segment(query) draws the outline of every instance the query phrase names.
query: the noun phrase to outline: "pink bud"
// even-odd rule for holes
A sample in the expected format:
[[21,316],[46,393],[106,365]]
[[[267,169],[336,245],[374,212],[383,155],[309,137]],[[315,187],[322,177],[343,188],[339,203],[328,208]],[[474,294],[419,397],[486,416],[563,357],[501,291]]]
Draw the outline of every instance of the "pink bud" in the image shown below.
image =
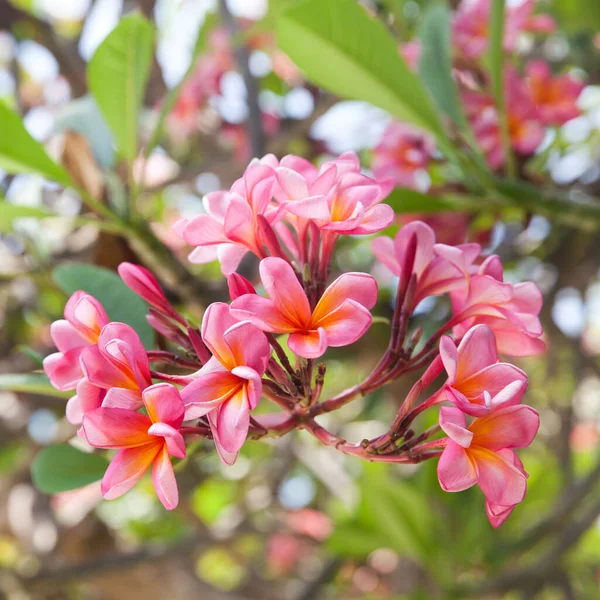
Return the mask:
[[118,272],[125,284],[148,303],[153,306],[161,312],[173,318],[184,325],[186,321],[181,317],[168,301],[158,282],[151,272],[143,267],[131,263],[123,262],[118,266]]
[[190,343],[185,334],[181,331],[180,327],[175,324],[166,316],[158,310],[152,307],[151,307],[146,318],[151,327],[166,338],[186,348],[190,348]]
[[188,332],[189,339],[192,344],[193,348],[202,364],[206,364],[210,360],[211,356],[209,351],[204,343],[200,334],[196,329],[189,327]]
[[230,296],[232,301],[246,294],[256,294],[256,291],[252,284],[244,277],[234,272],[227,277],[227,282]]

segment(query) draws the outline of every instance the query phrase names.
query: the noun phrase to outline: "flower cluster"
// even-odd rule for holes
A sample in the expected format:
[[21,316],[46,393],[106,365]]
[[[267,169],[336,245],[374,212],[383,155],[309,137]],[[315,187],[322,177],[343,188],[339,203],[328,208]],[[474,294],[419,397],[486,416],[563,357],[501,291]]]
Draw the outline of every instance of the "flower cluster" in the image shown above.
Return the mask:
[[[206,214],[177,223],[176,230],[194,248],[189,259],[201,263],[218,258],[226,276],[232,303],[216,302],[206,308],[199,328],[175,309],[150,271],[124,262],[118,269],[123,281],[150,305],[148,321],[166,341],[169,350],[146,351],[132,327],[111,321],[98,301],[82,291],[73,295],[65,307],[65,319],[53,324],[51,333],[59,351],[45,359],[44,368],[55,387],[76,392],[67,405],[67,417],[91,447],[117,451],[102,481],[102,492],[108,500],[129,491],[150,467],[156,493],[167,510],[177,506],[178,492],[171,458],[185,459],[187,440],[199,437],[212,440],[223,463],[232,465],[246,440],[281,435],[300,428],[343,453],[381,462],[414,463],[439,456],[438,475],[443,490],[459,491],[477,483],[485,495],[489,520],[497,527],[524,497],[527,473],[513,450],[529,446],[540,424],[536,411],[522,404],[528,381],[524,371],[499,359],[499,354],[522,356],[544,351],[540,322],[541,294],[533,283],[505,283],[499,257],[483,255],[479,244],[437,244],[434,230],[419,220],[402,227],[395,238],[377,237],[372,242],[373,254],[399,279],[388,347],[367,379],[336,396],[321,400],[326,363],[314,363],[331,347],[349,346],[363,336],[371,326],[379,288],[369,273],[345,272],[330,282],[333,251],[340,236],[380,233],[393,219],[393,210],[382,202],[390,186],[361,173],[357,157],[349,152],[317,168],[299,157],[287,156],[280,161],[269,155],[254,161],[230,190],[211,193],[205,199]],[[409,372],[426,369],[402,404],[387,433],[356,445],[333,434],[317,423],[315,417],[339,408]],[[409,318],[424,299],[446,295],[452,314],[427,341],[421,328],[410,331]],[[246,252],[257,256],[261,290],[235,271]],[[415,435],[413,424],[420,413],[442,404],[438,426]],[[446,382],[426,399],[416,402],[445,369]],[[278,413],[254,412],[262,398],[277,404]],[[175,372],[154,370],[154,362],[173,368]],[[280,344],[284,335],[295,364]]]

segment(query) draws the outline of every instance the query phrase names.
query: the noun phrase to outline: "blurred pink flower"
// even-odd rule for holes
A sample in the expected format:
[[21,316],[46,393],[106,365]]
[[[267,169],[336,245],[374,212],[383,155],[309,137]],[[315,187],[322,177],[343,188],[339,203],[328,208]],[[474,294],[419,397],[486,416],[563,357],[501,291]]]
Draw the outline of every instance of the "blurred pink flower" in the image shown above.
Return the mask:
[[261,377],[265,372],[270,355],[270,346],[266,337],[261,331],[248,322],[239,323],[230,313],[229,306],[223,303],[214,303],[207,308],[202,324],[202,340],[214,355],[195,376],[194,381],[186,386],[181,393],[186,409],[186,421],[207,415],[219,455],[224,463],[232,465],[248,434],[250,413],[257,405],[262,391]]
[[547,125],[560,125],[580,115],[581,111],[577,105],[577,100],[585,85],[583,81],[569,74],[564,74],[553,77],[548,64],[542,60],[534,60],[529,62],[526,68],[526,81],[542,122]]
[[440,484],[445,491],[456,492],[468,489],[477,483],[486,497],[488,517],[494,527],[499,526],[510,513],[510,509],[523,500],[526,492],[527,476],[513,450],[528,447],[539,429],[539,415],[533,408],[523,405],[500,407],[487,415],[476,419],[467,427],[465,414],[456,407],[442,407],[440,411],[439,424],[449,439],[440,458],[437,471]]
[[498,356],[494,334],[487,325],[476,325],[466,333],[457,348],[454,341],[448,335],[440,339],[440,356],[449,378],[444,385],[447,400],[455,403],[458,408],[467,414],[474,416],[482,416],[499,407],[519,404],[527,387],[527,375],[520,369],[511,364],[498,362]]
[[[84,417],[82,426],[84,435],[89,444],[94,447],[120,450],[112,460],[103,478],[101,488],[104,499],[114,499],[130,491],[152,464],[153,483],[158,497],[167,510],[171,510],[178,505],[178,491],[170,456],[182,459],[186,457],[186,447],[183,437],[179,431],[184,417],[184,405],[177,388],[164,382],[145,388],[142,396],[147,415],[122,408],[102,407],[87,413]],[[126,395],[122,404],[126,404],[128,400]]]
[[336,347],[349,345],[359,339],[371,325],[372,317],[369,311],[375,305],[377,298],[377,284],[371,276],[364,273],[345,273],[333,282],[325,291],[312,312],[306,294],[290,265],[282,259],[273,257],[261,260],[260,269],[261,280],[270,298],[249,294],[240,297],[231,304],[231,314],[240,320],[248,320],[263,331],[290,334],[288,346],[295,354],[307,358],[316,358],[323,355],[328,346]]
[[418,71],[418,65],[422,49],[422,45],[420,39],[415,39],[408,42],[401,44],[399,48],[400,53],[409,68],[413,71]]
[[372,167],[375,178],[380,179],[385,177],[392,178],[398,186],[422,190],[423,186],[419,182],[419,177],[425,174],[435,148],[433,139],[424,132],[410,125],[392,120],[385,130],[379,144],[373,151]]

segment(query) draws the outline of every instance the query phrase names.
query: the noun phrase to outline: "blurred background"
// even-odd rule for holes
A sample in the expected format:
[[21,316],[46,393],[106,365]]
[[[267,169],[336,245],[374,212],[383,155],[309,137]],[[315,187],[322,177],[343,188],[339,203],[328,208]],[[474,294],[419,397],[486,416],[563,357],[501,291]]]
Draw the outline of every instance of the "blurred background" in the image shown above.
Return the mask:
[[[52,351],[49,329],[78,281],[72,265],[85,263],[113,271],[121,261],[146,262],[136,246],[85,215],[81,195],[34,174],[0,172],[0,188],[5,208],[0,214],[0,599],[110,600],[124,598],[230,600],[521,598],[593,600],[600,597],[600,249],[596,224],[552,218],[547,212],[477,203],[459,211],[425,215],[441,241],[475,240],[502,256],[510,281],[534,280],[546,295],[542,319],[548,344],[547,354],[518,362],[531,377],[526,402],[541,412],[541,434],[521,456],[530,475],[528,497],[497,532],[489,526],[479,489],[449,495],[440,490],[433,461],[413,466],[366,464],[321,446],[302,431],[280,439],[247,443],[234,467],[223,467],[207,441],[177,472],[182,502],[174,513],[163,510],[147,478],[121,500],[102,501],[99,481],[81,489],[48,496],[32,486],[30,464],[41,448],[73,439],[76,430],[64,417],[65,396],[39,378],[12,374],[40,371],[42,357]],[[136,207],[152,238],[167,250],[162,275],[174,301],[199,321],[204,305],[227,296],[218,264],[186,265],[187,247],[169,228],[178,218],[201,213],[203,194],[232,185],[253,155],[297,153],[317,162],[351,149],[373,168],[392,120],[385,111],[359,100],[343,100],[311,84],[278,44],[274,29],[275,17],[294,0],[231,0],[219,3],[208,0],[0,0],[0,100],[23,115],[26,129],[58,161],[85,192],[120,212],[133,186],[138,191]],[[527,56],[545,59],[554,71],[569,72],[582,82],[573,118],[546,130],[543,142],[518,167],[521,178],[593,201],[600,193],[600,21],[598,0],[539,1],[535,10],[552,16],[559,26],[543,37],[523,31],[511,60],[521,65]],[[156,24],[156,47],[140,120],[140,139],[149,140],[164,114],[163,130],[144,167],[141,157],[128,173],[116,155],[111,133],[87,88],[86,64],[120,17],[136,10]],[[409,376],[328,416],[328,427],[353,442],[384,432],[412,383]],[[367,376],[387,344],[387,326],[377,322],[358,345],[328,354],[325,398]],[[398,185],[435,198],[436,189],[457,190],[447,164],[416,133],[407,143],[428,156],[408,160],[399,146],[394,157],[411,172]],[[374,262],[369,239],[346,239],[336,255],[336,269],[371,271],[383,289],[375,315],[390,317],[396,281]],[[366,10],[380,18],[401,46],[416,38],[427,0],[362,1]],[[449,311],[441,300],[420,306],[414,322],[433,332]],[[402,210],[396,228],[419,213],[418,205]],[[10,131],[0,131],[0,146],[10,144]],[[250,261],[241,270],[251,277],[257,266]],[[173,104],[164,116],[165,98]]]

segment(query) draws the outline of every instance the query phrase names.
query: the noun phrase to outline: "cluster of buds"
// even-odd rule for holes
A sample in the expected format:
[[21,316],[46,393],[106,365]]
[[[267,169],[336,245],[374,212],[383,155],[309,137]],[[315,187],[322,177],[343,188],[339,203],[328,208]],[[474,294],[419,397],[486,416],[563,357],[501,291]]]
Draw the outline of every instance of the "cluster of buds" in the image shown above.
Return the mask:
[[[410,464],[439,456],[438,476],[443,490],[458,491],[476,484],[484,491],[489,521],[497,527],[525,495],[527,475],[514,450],[530,444],[540,424],[536,410],[521,404],[528,380],[523,370],[499,360],[498,352],[519,357],[544,350],[538,316],[543,298],[533,283],[505,283],[499,257],[482,257],[479,244],[450,245],[437,243],[432,228],[419,221],[404,226],[395,238],[377,237],[371,242],[375,256],[399,278],[388,347],[369,376],[334,397],[321,399],[327,364],[318,361],[328,348],[352,345],[369,329],[378,295],[376,280],[368,273],[346,272],[329,283],[333,252],[340,235],[376,234],[389,225],[395,214],[383,201],[390,186],[361,174],[357,156],[347,153],[317,168],[299,157],[288,156],[279,161],[271,155],[252,162],[231,189],[205,197],[206,214],[178,223],[174,229],[192,246],[191,261],[204,262],[218,258],[229,285],[231,304],[216,302],[205,310],[199,330],[171,305],[153,275],[143,267],[123,263],[118,272],[126,284],[150,305],[148,321],[168,341],[170,350],[146,351],[134,330],[122,323],[111,323],[98,301],[79,291],[67,302],[64,320],[53,323],[51,333],[59,351],[46,358],[43,366],[55,387],[77,393],[67,404],[67,419],[80,426],[79,433],[92,447],[118,450],[101,483],[105,498],[114,498],[130,490],[150,467],[157,495],[168,510],[178,505],[178,493],[171,458],[184,459],[188,440],[200,437],[213,441],[221,461],[232,465],[246,440],[280,436],[300,428],[341,452],[373,461]],[[402,403],[387,433],[354,444],[325,429],[315,419],[414,371],[424,371]],[[410,318],[422,299],[447,294],[453,314],[427,341],[421,328],[411,329]],[[235,270],[248,251],[257,256],[264,295]],[[418,414],[441,405],[439,425],[416,434],[412,426]],[[277,412],[252,414],[261,399],[276,404]],[[427,398],[420,398],[446,371],[446,381]],[[169,373],[152,369],[154,362],[170,366]],[[282,335],[296,361],[281,346]]]

